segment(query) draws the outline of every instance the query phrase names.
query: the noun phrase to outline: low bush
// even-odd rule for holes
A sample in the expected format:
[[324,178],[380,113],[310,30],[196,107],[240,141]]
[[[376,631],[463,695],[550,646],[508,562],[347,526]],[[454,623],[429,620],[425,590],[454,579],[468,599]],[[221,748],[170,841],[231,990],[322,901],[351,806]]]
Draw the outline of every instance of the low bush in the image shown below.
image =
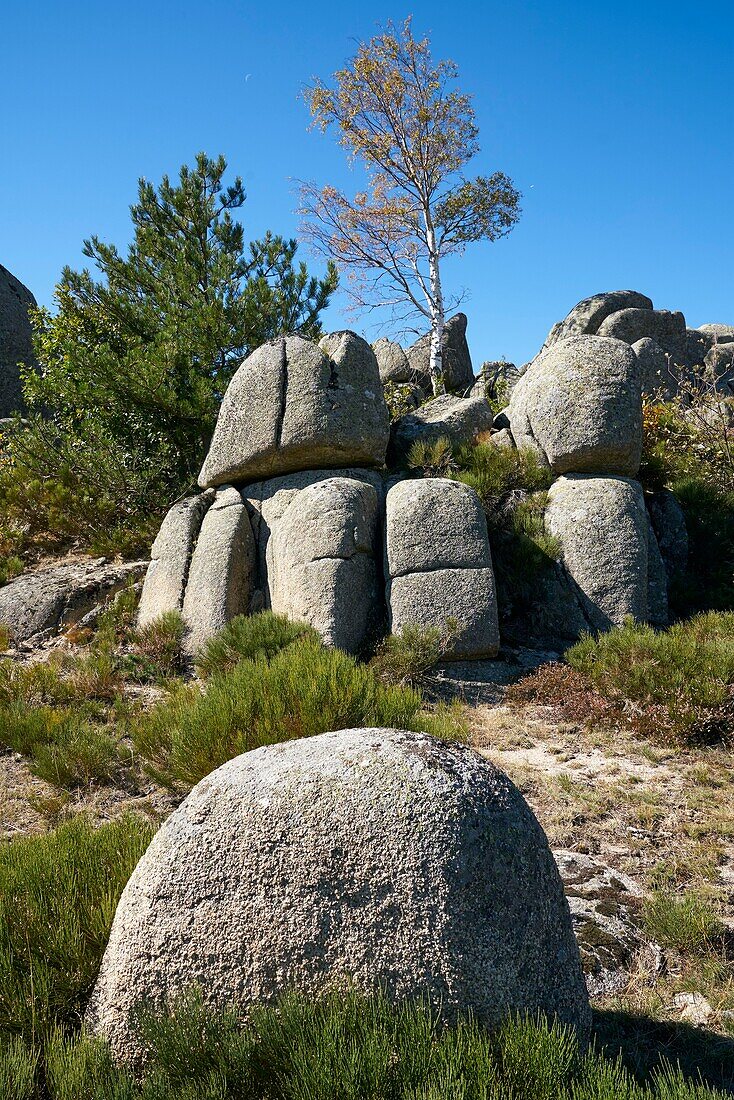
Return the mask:
[[444,623],[443,629],[433,628],[424,629],[413,625],[407,625],[397,634],[390,635],[379,644],[370,662],[370,666],[382,680],[392,683],[415,686],[421,682],[429,671],[449,652],[458,628],[457,620],[451,619]]
[[138,651],[148,664],[150,673],[155,677],[166,678],[173,676],[181,670],[182,656],[182,648],[185,632],[185,625],[181,614],[176,611],[169,611],[135,631],[134,641]]
[[671,743],[712,743],[730,740],[734,735],[734,613],[707,612],[662,631],[631,621],[598,637],[586,636],[564,654],[568,665],[547,664],[509,689],[508,699],[517,703],[531,702],[559,707],[569,720],[607,724],[622,723],[644,735]]
[[327,649],[308,632],[269,658],[262,653],[210,678],[205,693],[196,683],[175,688],[167,699],[140,717],[133,731],[134,745],[153,775],[166,785],[192,785],[234,756],[261,746],[351,727],[380,726],[422,730],[421,697],[415,690],[383,684],[373,670],[340,651]]
[[303,623],[293,622],[284,617],[266,611],[255,615],[235,617],[213,638],[205,644],[196,659],[196,670],[201,677],[206,678],[229,672],[242,659],[271,658],[297,640],[306,636],[317,642],[318,636],[314,629]]
[[[102,1041],[54,1034],[46,1053],[46,1077],[50,1100],[224,1100],[524,1100],[723,1100],[724,1094],[702,1084],[686,1080],[680,1072],[666,1066],[653,1073],[646,1084],[639,1084],[621,1065],[592,1048],[584,1052],[571,1030],[530,1018],[514,1018],[492,1033],[468,1018],[446,1028],[427,1005],[407,1003],[392,1007],[384,997],[345,993],[310,1002],[295,996],[284,997],[276,1007],[256,1009],[245,1026],[232,1010],[216,1014],[206,1010],[196,994],[181,1000],[172,1011],[157,1017],[145,1013],[139,1023],[148,1054],[143,1080],[137,1080],[114,1063]],[[36,1094],[25,1091],[9,1095],[29,1100]]]
[[[0,848],[0,1036],[17,1035],[29,1044],[47,1035],[54,1026],[78,1024],[105,949],[117,901],[133,869],[152,837],[152,828],[142,819],[129,815],[113,823],[95,829],[85,817],[78,817],[48,835],[20,838]],[[21,1048],[15,1048],[15,1060],[22,1061]]]

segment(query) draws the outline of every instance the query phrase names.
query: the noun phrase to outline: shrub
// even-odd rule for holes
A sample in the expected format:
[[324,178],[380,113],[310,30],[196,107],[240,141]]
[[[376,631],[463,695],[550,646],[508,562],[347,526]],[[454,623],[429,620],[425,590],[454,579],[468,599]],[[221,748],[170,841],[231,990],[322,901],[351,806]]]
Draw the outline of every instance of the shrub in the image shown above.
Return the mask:
[[714,907],[708,901],[693,893],[678,897],[666,892],[658,891],[644,904],[643,917],[647,933],[663,947],[672,948],[685,955],[703,955],[711,951],[713,945],[721,940],[724,929]]
[[169,677],[181,670],[182,652],[182,645],[185,633],[185,625],[181,614],[176,611],[169,611],[137,630],[134,635],[135,644],[139,652],[148,664],[153,675],[163,678]]
[[435,628],[424,629],[413,625],[406,625],[399,634],[390,635],[381,642],[370,662],[370,666],[382,680],[403,685],[414,685],[420,682],[428,671],[432,668],[449,652],[458,628],[456,620],[452,619],[445,622],[442,630]]
[[411,689],[383,685],[373,670],[338,650],[328,650],[308,633],[277,652],[270,660],[262,654],[240,662],[226,672],[212,677],[204,693],[197,685],[179,686],[166,700],[140,717],[133,733],[135,746],[156,778],[169,785],[179,781],[190,786],[233,757],[257,747],[349,727],[380,726],[413,729],[425,728],[420,714],[421,696]]
[[141,819],[130,815],[96,829],[82,816],[46,835],[16,839],[0,849],[0,1033],[17,1034],[29,1042],[38,1040],[56,1024],[77,1025],[97,973],[119,896],[132,870],[151,839],[153,829]]
[[597,638],[587,636],[566,652],[566,659],[605,698],[616,704],[621,717],[640,732],[653,734],[670,740],[691,742],[719,740],[734,734],[734,613],[708,612],[661,631],[631,621]]
[[427,1004],[407,1002],[394,1007],[382,996],[363,997],[349,991],[310,1002],[294,995],[283,997],[276,1006],[256,1008],[246,1026],[233,1011],[214,1013],[206,1009],[197,993],[189,994],[160,1016],[144,1013],[138,1022],[147,1052],[144,1080],[138,1081],[114,1064],[102,1042],[85,1036],[77,1039],[55,1035],[48,1047],[46,1075],[52,1100],[275,1100],[517,1100],[724,1100],[724,1094],[685,1079],[680,1072],[666,1066],[640,1085],[621,1065],[592,1048],[583,1052],[575,1035],[568,1028],[527,1017],[511,1018],[492,1033],[467,1017],[446,1028]]
[[229,672],[241,660],[262,657],[269,659],[298,639],[308,636],[316,641],[318,637],[314,629],[305,624],[292,622],[284,617],[266,611],[256,615],[235,617],[212,639],[205,644],[196,659],[196,670],[203,679]]

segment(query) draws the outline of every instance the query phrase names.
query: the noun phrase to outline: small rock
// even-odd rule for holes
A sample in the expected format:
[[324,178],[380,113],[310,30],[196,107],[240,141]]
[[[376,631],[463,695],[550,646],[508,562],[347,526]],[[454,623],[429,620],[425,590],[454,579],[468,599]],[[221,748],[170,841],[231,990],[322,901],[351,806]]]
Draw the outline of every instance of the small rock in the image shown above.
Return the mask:
[[683,992],[675,994],[673,1000],[673,1007],[680,1012],[680,1019],[696,1026],[702,1026],[706,1025],[713,1013],[713,1008],[703,995],[699,992]]

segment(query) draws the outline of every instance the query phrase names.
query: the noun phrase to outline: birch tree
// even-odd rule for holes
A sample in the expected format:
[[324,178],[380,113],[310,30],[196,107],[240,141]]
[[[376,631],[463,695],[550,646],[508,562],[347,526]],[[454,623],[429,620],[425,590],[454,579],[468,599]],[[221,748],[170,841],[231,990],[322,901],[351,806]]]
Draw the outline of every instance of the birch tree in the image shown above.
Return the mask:
[[348,276],[348,289],[357,309],[391,308],[393,319],[420,316],[430,324],[430,369],[434,393],[443,393],[441,345],[447,308],[457,300],[446,293],[442,280],[442,259],[464,251],[469,242],[500,239],[512,229],[520,216],[519,195],[510,178],[501,171],[467,180],[463,170],[479,150],[478,130],[470,97],[454,88],[458,68],[451,60],[432,61],[429,38],[414,39],[409,18],[399,30],[389,23],[384,31],[361,45],[346,66],[335,73],[331,87],[317,79],[304,93],[316,127],[324,131],[335,130],[352,164],[359,161],[366,174],[366,188],[351,198],[333,186],[301,185],[301,205],[304,234],[320,252],[333,258]]

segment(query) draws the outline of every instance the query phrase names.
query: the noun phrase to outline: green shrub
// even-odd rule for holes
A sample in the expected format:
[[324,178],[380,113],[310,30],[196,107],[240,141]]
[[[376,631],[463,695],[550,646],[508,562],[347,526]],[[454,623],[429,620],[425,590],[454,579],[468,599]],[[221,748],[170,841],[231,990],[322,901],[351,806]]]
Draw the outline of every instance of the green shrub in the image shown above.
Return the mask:
[[695,742],[728,739],[734,734],[734,613],[708,612],[661,631],[631,621],[597,638],[587,636],[566,652],[566,659],[573,668],[582,673],[602,696],[618,704],[619,716],[640,731],[675,741]]
[[421,696],[413,690],[382,684],[373,670],[338,650],[328,650],[308,633],[277,653],[269,660],[263,655],[240,662],[224,674],[213,676],[203,694],[198,685],[179,686],[166,700],[141,716],[133,733],[135,747],[159,781],[192,785],[232,757],[261,746],[349,727],[377,726],[422,729]]
[[35,1085],[38,1062],[38,1052],[30,1047],[17,1036],[4,1036],[0,1031],[0,1096],[5,1100],[33,1100],[37,1096]]
[[422,628],[412,625],[405,625],[400,633],[388,636],[378,646],[370,662],[370,666],[382,680],[401,685],[416,685],[449,651],[458,629],[457,620],[451,619],[445,622],[443,628]]
[[30,1043],[43,1036],[56,1024],[77,1025],[97,973],[119,896],[133,869],[152,837],[152,828],[141,819],[130,815],[96,829],[82,816],[46,835],[20,838],[0,848],[0,1034],[17,1034]]
[[134,641],[138,651],[144,659],[153,675],[162,678],[167,678],[181,670],[182,648],[185,632],[184,620],[178,611],[169,611],[135,631]]
[[701,610],[734,610],[734,493],[727,493],[699,478],[688,477],[671,481],[670,487],[678,500],[685,516],[689,545],[688,569],[682,577],[675,578],[671,590],[671,608],[677,616],[686,616]]
[[262,657],[269,659],[305,635],[317,641],[318,637],[314,629],[305,624],[293,622],[268,610],[255,615],[235,617],[212,639],[205,644],[196,659],[196,668],[199,675],[204,678],[228,672],[241,660]]
[[447,1028],[426,1004],[390,1005],[383,996],[364,997],[348,992],[311,1001],[287,995],[276,1006],[256,1008],[245,1026],[232,1011],[216,1014],[206,1010],[197,994],[183,998],[168,1012],[156,1017],[146,1012],[139,1021],[147,1057],[144,1079],[138,1082],[114,1064],[100,1040],[54,1036],[48,1048],[46,1074],[52,1100],[336,1100],[637,1100],[724,1100],[724,1094],[685,1079],[680,1072],[666,1066],[640,1085],[621,1065],[592,1048],[584,1053],[571,1030],[530,1018],[511,1019],[493,1033],[467,1018]]
[[667,948],[672,948],[685,955],[701,955],[710,952],[713,945],[721,940],[724,929],[714,907],[705,899],[692,893],[679,897],[666,892],[658,891],[645,903],[643,914],[646,930],[652,939]]

